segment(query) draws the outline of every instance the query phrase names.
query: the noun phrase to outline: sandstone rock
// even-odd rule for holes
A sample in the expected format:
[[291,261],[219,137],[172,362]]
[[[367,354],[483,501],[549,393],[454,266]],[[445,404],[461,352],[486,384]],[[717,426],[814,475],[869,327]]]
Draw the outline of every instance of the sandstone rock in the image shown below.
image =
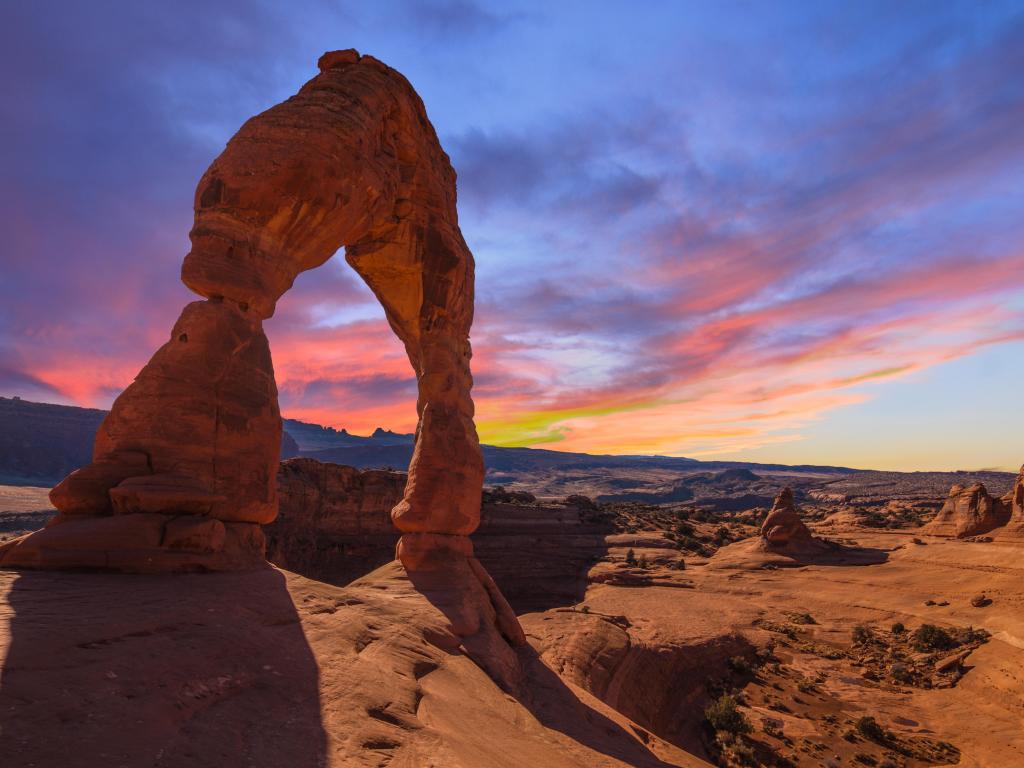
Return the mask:
[[403,497],[406,480],[405,473],[376,470],[360,470],[342,465],[325,463],[310,458],[296,458],[281,463],[278,475],[279,515],[266,529],[268,540],[268,559],[276,565],[319,580],[341,585],[346,584],[393,559],[400,533],[391,522],[390,511]]
[[[403,536],[395,550],[412,582],[447,616],[469,654],[506,687],[514,687],[520,664],[514,648],[526,642],[514,613],[474,555],[468,536],[479,524],[484,465],[473,418],[470,333],[474,303],[474,261],[457,224],[455,174],[418,96],[404,77],[377,60],[351,50],[326,53],[319,61],[320,73],[292,97],[246,122],[198,182],[190,250],[182,265],[181,281],[204,299],[186,305],[169,338],[116,401],[96,434],[92,464],[61,482],[51,497],[61,516],[56,523],[0,550],[0,565],[45,568],[82,566],[145,571],[203,567],[250,567],[263,538],[258,525],[272,522],[277,512],[276,482],[282,427],[269,348],[262,324],[301,272],[318,267],[339,250],[380,300],[390,325],[404,345],[418,383],[416,440],[402,497],[390,515]],[[203,522],[181,523],[180,515],[192,515]]]
[[986,533],[1006,524],[1009,518],[1009,510],[1000,499],[991,497],[983,484],[977,483],[966,487],[958,485],[952,486],[945,503],[934,519],[921,530],[929,534],[964,538]]
[[[272,563],[315,579],[343,585],[392,560],[400,533],[391,523],[390,510],[402,497],[406,479],[405,473],[364,470],[303,458],[282,462],[278,477],[279,517],[267,526],[268,558]],[[529,494],[494,492],[487,495],[481,510],[481,524],[472,537],[475,554],[517,613],[578,602],[587,586],[588,570],[618,542],[606,535],[612,530],[608,521],[594,519],[576,507],[531,502]],[[678,559],[672,541],[658,537],[657,544]],[[628,538],[635,545],[635,535]]]
[[222,571],[265,567],[264,549],[265,543],[260,526],[252,523],[224,523],[218,520],[196,516],[174,517],[151,512],[96,518],[58,518],[56,523],[36,533],[0,545],[0,562],[5,567],[36,569],[83,568],[140,573]]
[[1024,466],[1022,466],[1013,488],[1001,501],[1007,511],[1008,518],[1005,526],[994,533],[998,539],[1024,540]]
[[206,515],[226,522],[269,523],[276,513],[276,472],[281,443],[281,425],[271,359],[262,324],[299,273],[317,267],[344,246],[346,258],[377,295],[417,374],[419,421],[409,480],[392,516],[401,531],[466,536],[478,526],[483,460],[472,418],[469,331],[473,314],[473,258],[458,229],[454,172],[415,92],[401,75],[371,57],[346,51],[324,54],[320,73],[293,97],[246,122],[198,182],[191,248],[180,273],[186,286],[207,299],[186,305],[169,338],[115,403],[96,435],[92,464],[71,475],[54,490],[53,503],[66,517],[153,513]]
[[792,542],[808,541],[813,538],[810,531],[801,519],[795,508],[793,492],[790,488],[784,488],[775,499],[773,505],[761,527],[761,535],[768,546],[783,546]]
[[971,598],[970,602],[971,606],[976,608],[983,607],[991,604],[993,601],[984,594],[978,594]]

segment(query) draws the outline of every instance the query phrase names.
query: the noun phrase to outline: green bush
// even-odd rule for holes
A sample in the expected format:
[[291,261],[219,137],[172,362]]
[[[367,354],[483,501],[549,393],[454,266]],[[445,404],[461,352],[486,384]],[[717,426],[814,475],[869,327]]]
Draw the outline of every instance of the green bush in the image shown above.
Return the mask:
[[877,743],[884,743],[887,739],[887,734],[884,728],[871,716],[865,716],[858,719],[855,724],[856,731],[862,736]]
[[901,634],[905,632],[905,626],[901,622],[897,622],[892,625],[891,630],[891,634]]
[[750,722],[738,708],[736,697],[725,693],[709,705],[705,710],[705,717],[710,726],[716,731],[722,731],[733,734],[749,733],[752,729]]
[[630,566],[636,566],[638,563],[634,550],[631,548],[627,551],[625,559],[625,563]]
[[687,522],[680,522],[675,527],[675,531],[676,533],[686,537],[692,537],[695,532],[695,529],[693,525]]
[[951,650],[957,646],[957,642],[944,628],[929,624],[923,624],[911,635],[911,642],[914,649],[920,652]]

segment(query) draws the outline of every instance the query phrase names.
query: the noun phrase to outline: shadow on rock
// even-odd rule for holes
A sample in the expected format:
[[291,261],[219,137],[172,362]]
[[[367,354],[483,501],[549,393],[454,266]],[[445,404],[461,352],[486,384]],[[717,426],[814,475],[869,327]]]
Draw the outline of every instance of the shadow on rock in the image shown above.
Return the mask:
[[645,743],[652,737],[641,729],[628,729],[583,701],[530,647],[521,650],[520,658],[528,684],[517,698],[545,727],[558,731],[575,741],[591,749],[638,768],[672,768],[678,764],[661,760]]
[[25,572],[5,578],[8,610],[0,695],[0,766],[86,766],[111,765],[136,767],[318,766],[326,763],[326,739],[320,712],[318,669],[281,574],[270,569],[248,573],[138,576],[88,573]]

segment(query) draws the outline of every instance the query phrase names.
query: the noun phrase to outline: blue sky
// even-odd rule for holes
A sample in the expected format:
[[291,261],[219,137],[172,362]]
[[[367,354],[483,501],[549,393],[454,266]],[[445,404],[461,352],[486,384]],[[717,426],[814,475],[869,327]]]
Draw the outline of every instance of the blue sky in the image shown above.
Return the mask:
[[[1024,459],[1018,391],[1024,368],[1024,3],[731,3],[225,2],[10,4],[0,12],[4,89],[0,217],[9,236],[0,248],[0,393],[106,407],[163,340],[188,294],[176,276],[188,244],[193,190],[202,172],[245,118],[285,98],[312,76],[322,51],[354,47],[403,71],[419,92],[458,173],[460,222],[477,259],[476,396],[481,437],[488,442],[601,452],[651,453],[905,469],[1016,468]],[[367,290],[339,259],[301,278],[268,324],[284,414],[356,430],[413,425],[415,388],[407,363]]]

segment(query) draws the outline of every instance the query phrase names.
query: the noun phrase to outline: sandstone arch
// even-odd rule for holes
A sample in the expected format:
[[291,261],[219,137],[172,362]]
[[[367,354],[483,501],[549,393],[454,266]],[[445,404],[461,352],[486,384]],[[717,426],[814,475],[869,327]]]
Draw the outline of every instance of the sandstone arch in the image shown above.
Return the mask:
[[425,571],[449,560],[466,560],[497,603],[503,602],[472,556],[468,535],[478,524],[484,467],[472,414],[469,332],[473,314],[474,262],[457,222],[455,174],[418,97],[404,77],[377,60],[350,50],[327,53],[319,61],[320,73],[286,101],[247,121],[203,176],[197,188],[191,250],[182,267],[182,282],[205,299],[186,305],[168,340],[118,399],[97,433],[92,463],[64,479],[50,495],[60,514],[52,525],[0,551],[1,565],[44,568],[85,567],[153,571],[238,568],[262,560],[262,525],[276,515],[275,480],[281,429],[271,358],[262,323],[299,273],[319,266],[340,249],[382,303],[391,326],[403,343],[418,380],[418,428],[405,496],[391,515],[403,534],[398,553],[407,567]]

